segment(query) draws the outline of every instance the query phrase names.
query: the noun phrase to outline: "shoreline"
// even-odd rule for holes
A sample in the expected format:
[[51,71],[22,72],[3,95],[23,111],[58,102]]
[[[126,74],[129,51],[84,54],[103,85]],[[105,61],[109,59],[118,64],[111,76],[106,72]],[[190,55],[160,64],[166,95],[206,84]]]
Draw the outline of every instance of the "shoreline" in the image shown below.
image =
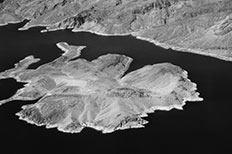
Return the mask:
[[[230,58],[224,56],[220,56],[215,54],[210,53],[202,52],[199,50],[195,49],[191,49],[180,47],[173,46],[158,42],[158,41],[147,38],[142,37],[138,36],[136,36],[136,32],[132,32],[123,34],[107,34],[99,32],[97,32],[90,30],[81,30],[71,29],[72,32],[85,32],[94,34],[102,36],[131,36],[139,40],[145,41],[154,44],[156,46],[166,49],[170,49],[174,51],[189,53],[197,54],[200,55],[207,56],[221,60],[227,61],[230,62],[232,61],[232,57]],[[67,29],[58,28],[56,29],[50,30],[44,29],[46,30],[41,30],[41,34],[42,33],[48,32],[61,30],[65,30]]]
[[[231,58],[210,53],[203,52],[202,53],[200,49],[191,49],[187,48],[179,47],[168,45],[167,44],[158,42],[158,41],[147,38],[146,38],[139,36],[136,35],[136,32],[130,32],[122,34],[108,34],[100,32],[98,32],[91,30],[75,29],[59,28],[51,29],[50,31],[48,28],[47,30],[45,25],[39,25],[37,26],[26,27],[26,28],[21,27],[16,30],[20,31],[24,31],[27,30],[31,28],[43,27],[46,29],[41,30],[40,33],[51,32],[57,31],[60,30],[71,30],[71,32],[85,32],[94,34],[102,36],[129,36],[129,35],[139,40],[145,41],[153,44],[156,46],[166,49],[171,49],[175,51],[182,52],[191,53],[200,55],[207,56],[221,60],[227,61],[230,62],[232,61],[232,56]],[[0,26],[6,26],[10,24],[20,24],[24,21],[20,21],[22,22],[7,23],[3,25],[0,24]]]

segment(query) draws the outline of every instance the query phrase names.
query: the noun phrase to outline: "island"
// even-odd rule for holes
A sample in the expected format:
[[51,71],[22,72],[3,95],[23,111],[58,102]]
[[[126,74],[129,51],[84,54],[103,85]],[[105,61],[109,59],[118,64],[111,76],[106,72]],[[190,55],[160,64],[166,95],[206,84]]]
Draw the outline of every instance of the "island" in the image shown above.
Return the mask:
[[103,55],[91,61],[79,57],[85,46],[78,46],[70,45],[64,41],[56,44],[64,53],[54,61],[41,65],[35,69],[28,69],[30,65],[39,61],[40,59],[33,56],[28,56],[16,63],[15,67],[0,73],[0,79],[13,78],[18,82],[25,83],[24,87],[20,89],[11,97],[0,101],[0,105],[10,102],[15,103],[19,101],[27,101],[36,100],[36,104],[23,105],[21,110],[16,114],[20,119],[39,126],[46,126],[46,128],[56,128],[60,131],[70,133],[79,133],[83,128],[88,127],[107,133],[130,128],[140,128],[149,122],[141,118],[157,110],[161,110],[168,111],[172,109],[177,109],[182,110],[187,101],[201,101],[203,100],[196,91],[196,84],[189,80],[187,72],[179,67],[169,63],[163,63],[145,66],[137,70],[126,73],[133,59],[125,55],[113,54],[109,54]]
[[42,26],[46,28],[42,32],[52,31],[62,29],[70,29],[74,32],[82,31],[95,33],[101,35],[131,35],[139,39],[148,41],[164,48],[171,48],[174,50],[195,53],[210,56],[229,61],[232,61],[232,13],[232,0],[5,0],[0,5],[0,25],[6,25],[10,23],[18,23],[26,20],[28,22],[18,30],[26,30],[32,27]]

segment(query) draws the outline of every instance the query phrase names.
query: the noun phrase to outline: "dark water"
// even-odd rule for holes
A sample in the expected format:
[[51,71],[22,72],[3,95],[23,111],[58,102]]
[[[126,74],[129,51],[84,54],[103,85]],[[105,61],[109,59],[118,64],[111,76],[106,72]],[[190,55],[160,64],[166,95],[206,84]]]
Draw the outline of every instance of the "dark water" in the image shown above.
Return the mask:
[[[18,101],[6,104],[0,107],[0,120],[2,124],[0,128],[1,144],[1,149],[7,149],[9,154],[22,153],[35,153],[48,152],[88,154],[97,153],[122,154],[137,153],[141,154],[146,153],[185,153],[189,154],[210,153],[226,153],[231,145],[232,103],[231,99],[232,75],[231,71],[232,67],[232,63],[209,57],[163,49],[145,41],[137,40],[131,36],[123,37],[108,37],[100,36],[88,33],[73,33],[67,30],[45,33],[39,33],[40,28],[33,28],[27,31],[16,31],[23,24],[5,26],[0,28],[0,40],[1,44],[0,53],[0,71],[13,67],[13,64],[26,56],[31,55],[41,58],[40,62],[31,66],[33,68],[50,61],[59,56],[62,52],[56,47],[55,43],[62,41],[75,45],[84,45],[88,47],[83,50],[81,57],[91,60],[101,55],[109,53],[117,53],[124,54],[133,58],[134,60],[129,70],[130,71],[143,67],[145,65],[164,62],[169,62],[182,67],[189,72],[189,78],[198,85],[198,90],[205,100],[203,102],[187,103],[183,111],[173,110],[168,112],[164,111],[158,111],[146,118],[149,122],[144,129],[136,129],[126,130],[104,135],[99,132],[88,128],[83,130],[81,134],[67,134],[59,132],[55,129],[48,130],[43,127],[38,127],[19,120],[14,114],[19,111],[21,106],[25,104],[35,103]],[[19,88],[24,84],[17,83],[12,79],[8,79],[0,81],[1,92],[0,99],[8,97],[14,93]]]

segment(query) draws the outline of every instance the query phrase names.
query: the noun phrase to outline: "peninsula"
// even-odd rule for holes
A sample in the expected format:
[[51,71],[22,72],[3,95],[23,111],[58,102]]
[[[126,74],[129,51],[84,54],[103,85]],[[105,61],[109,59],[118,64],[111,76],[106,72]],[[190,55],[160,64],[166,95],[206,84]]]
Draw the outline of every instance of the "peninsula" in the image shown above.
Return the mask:
[[137,128],[143,127],[148,122],[141,118],[157,110],[166,110],[177,109],[181,110],[186,101],[201,101],[203,100],[196,91],[196,84],[191,82],[188,78],[187,72],[179,67],[169,63],[163,63],[145,66],[137,70],[124,74],[128,69],[132,59],[126,55],[112,54],[103,55],[91,61],[85,59],[79,58],[82,50],[86,46],[73,46],[65,42],[61,42],[56,44],[64,53],[59,57],[53,61],[42,65],[35,69],[28,69],[29,65],[37,62],[41,59],[28,56],[16,64],[14,68],[5,71],[0,73],[0,79],[13,78],[20,82],[26,83],[23,88],[18,90],[12,97],[0,101],[0,105],[13,101],[12,103],[18,103],[14,100],[22,100],[26,101],[35,100],[39,100],[34,104],[26,105],[22,106],[22,110],[16,114],[20,119],[39,126],[46,126],[46,128],[52,128],[56,127],[60,131],[70,133],[78,133],[85,127],[89,127],[107,133],[113,132],[120,129]]

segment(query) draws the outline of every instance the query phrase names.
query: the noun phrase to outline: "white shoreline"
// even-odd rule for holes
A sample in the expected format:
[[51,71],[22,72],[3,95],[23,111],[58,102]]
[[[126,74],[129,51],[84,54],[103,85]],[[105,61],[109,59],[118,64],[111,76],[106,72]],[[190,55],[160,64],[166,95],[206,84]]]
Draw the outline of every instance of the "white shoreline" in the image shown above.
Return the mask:
[[[87,32],[102,36],[129,36],[129,35],[136,38],[136,39],[146,41],[155,45],[161,47],[165,49],[171,49],[175,51],[177,51],[191,53],[206,56],[212,57],[218,59],[226,61],[232,61],[232,56],[231,58],[223,56],[222,56],[215,54],[203,52],[199,50],[195,49],[190,49],[181,47],[177,47],[158,42],[158,41],[147,38],[142,37],[138,36],[136,36],[136,33],[131,32],[133,33],[117,34],[108,34],[97,32],[90,30],[81,30],[73,29],[70,31],[75,32]],[[64,30],[66,29],[56,28],[58,29],[48,30],[43,30],[40,32],[47,32],[59,30]]]
[[[103,36],[126,36],[130,35],[136,38],[137,39],[146,41],[152,43],[157,46],[161,47],[165,49],[171,49],[175,51],[187,52],[190,53],[207,56],[215,58],[226,61],[232,61],[232,56],[231,58],[229,57],[222,56],[215,54],[210,53],[202,52],[201,51],[196,49],[192,49],[180,47],[171,46],[163,43],[158,42],[158,41],[147,38],[142,37],[134,35],[136,34],[136,32],[132,32],[123,34],[108,34],[97,32],[90,30],[83,30],[71,29],[71,28],[69,29],[73,32],[87,32]],[[20,31],[27,30],[34,27],[42,27],[46,28],[46,25],[41,25],[43,24],[35,26],[35,25],[27,27],[26,28],[24,24],[24,26],[20,28],[17,29]],[[50,29],[44,29],[39,32],[43,33],[46,32],[50,32],[60,30],[67,30],[67,28],[55,28],[55,29],[48,30]],[[5,26],[10,24],[14,24],[24,22],[22,21],[18,21],[20,22],[15,21],[17,22],[10,22],[2,24],[0,24],[0,26]]]

